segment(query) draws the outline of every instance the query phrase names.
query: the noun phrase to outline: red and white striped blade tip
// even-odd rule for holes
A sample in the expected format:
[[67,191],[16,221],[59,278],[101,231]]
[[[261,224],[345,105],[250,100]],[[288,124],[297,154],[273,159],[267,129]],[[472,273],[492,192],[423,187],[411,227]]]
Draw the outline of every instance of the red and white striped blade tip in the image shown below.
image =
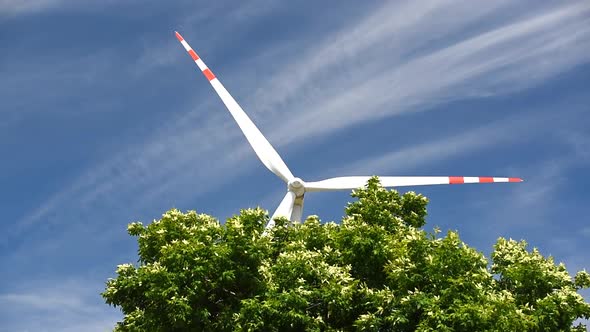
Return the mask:
[[474,183],[483,183],[506,182],[523,182],[523,179],[519,178],[508,178],[486,177],[471,177],[453,176],[449,176],[449,184],[453,184]]
[[179,32],[175,31],[175,35],[178,40],[180,41],[184,40],[184,39]]

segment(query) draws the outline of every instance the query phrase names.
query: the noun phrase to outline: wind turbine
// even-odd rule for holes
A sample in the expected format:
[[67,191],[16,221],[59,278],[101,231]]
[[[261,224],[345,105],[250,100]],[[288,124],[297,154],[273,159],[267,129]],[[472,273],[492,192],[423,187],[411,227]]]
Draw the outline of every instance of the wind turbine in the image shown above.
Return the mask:
[[[302,216],[304,196],[305,192],[313,192],[356,189],[364,186],[371,176],[356,176],[338,177],[312,182],[306,182],[299,178],[294,176],[276,151],[221,83],[203,61],[179,33],[175,32],[176,37],[208,80],[223,102],[235,120],[260,160],[268,169],[287,183],[287,192],[274,213],[266,227],[267,230],[273,227],[275,218],[283,216],[292,221],[300,221]],[[383,176],[379,178],[382,186],[387,187],[451,184],[478,183],[511,182],[522,182],[521,178],[491,177],[436,176]]]

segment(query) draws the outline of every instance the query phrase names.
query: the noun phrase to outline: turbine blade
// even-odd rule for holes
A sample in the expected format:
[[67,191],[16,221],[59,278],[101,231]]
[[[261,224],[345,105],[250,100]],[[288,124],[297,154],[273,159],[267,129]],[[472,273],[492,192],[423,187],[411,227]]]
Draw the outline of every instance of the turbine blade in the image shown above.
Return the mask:
[[275,223],[274,219],[280,217],[285,217],[289,220],[291,218],[293,211],[294,204],[296,196],[294,192],[288,191],[273,214],[270,220],[266,226],[266,230],[270,229],[270,228],[274,227]]
[[[474,183],[518,182],[524,181],[519,178],[493,177],[469,177],[447,176],[385,176],[379,178],[383,187],[389,187],[413,186],[428,185],[455,184]],[[365,186],[370,177],[368,176],[351,176],[347,177],[337,177],[315,182],[306,182],[305,187],[306,192],[356,189]]]
[[294,178],[291,172],[279,155],[239,105],[191,47],[178,32],[175,32],[177,38],[181,43],[208,80],[223,102],[237,123],[258,157],[267,168],[286,182]]

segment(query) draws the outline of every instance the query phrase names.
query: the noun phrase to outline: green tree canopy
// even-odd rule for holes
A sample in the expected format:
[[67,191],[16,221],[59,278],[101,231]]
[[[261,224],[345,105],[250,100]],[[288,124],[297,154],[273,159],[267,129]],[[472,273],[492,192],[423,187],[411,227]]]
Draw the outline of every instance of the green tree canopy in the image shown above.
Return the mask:
[[580,270],[572,279],[563,264],[556,265],[551,257],[546,258],[536,249],[528,250],[526,242],[500,238],[495,245],[490,261],[481,253],[462,242],[456,232],[450,231],[445,236],[424,230],[427,198],[412,192],[402,194],[382,188],[377,178],[372,178],[366,187],[352,192],[357,201],[348,204],[345,216],[340,223],[321,223],[317,217],[311,215],[305,222],[293,224],[282,218],[267,236],[262,234],[268,219],[266,211],[259,209],[243,210],[224,224],[208,215],[172,210],[145,227],[140,221],[128,225],[128,233],[138,238],[139,263],[118,265],[116,278],[108,280],[103,296],[108,304],[119,307],[125,316],[116,326],[116,331],[257,331],[334,331],[338,330],[389,331],[586,331],[584,326],[571,327],[578,318],[590,318],[590,306],[577,291],[590,287],[590,274]]

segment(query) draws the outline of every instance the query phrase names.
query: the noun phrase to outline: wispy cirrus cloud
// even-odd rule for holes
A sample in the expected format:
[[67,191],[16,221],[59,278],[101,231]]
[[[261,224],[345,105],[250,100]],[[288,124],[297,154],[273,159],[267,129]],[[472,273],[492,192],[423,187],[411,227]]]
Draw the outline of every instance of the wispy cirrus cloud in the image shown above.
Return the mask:
[[[115,3],[114,1],[109,0],[105,1],[89,0],[84,0],[75,2],[64,0],[0,0],[0,17],[5,16],[13,17],[17,16],[34,14],[60,10],[65,11],[78,10],[87,11],[97,6]],[[127,0],[127,2],[132,2],[136,0]]]
[[[100,50],[83,54],[63,56],[46,55],[33,61],[29,58],[23,59],[6,59],[6,63],[2,66],[5,73],[0,79],[0,88],[4,106],[0,111],[0,126],[10,125],[25,117],[29,116],[40,108],[59,104],[73,99],[72,95],[64,94],[63,91],[68,91],[76,95],[87,95],[90,91],[100,88],[104,89],[107,82],[111,82],[117,78],[109,75],[121,69],[121,62],[116,61],[116,56],[112,51],[104,50]],[[71,112],[79,112],[88,108],[83,107],[59,109],[62,113]]]
[[60,5],[65,3],[67,1],[61,0],[26,0],[22,1],[16,0],[0,0],[0,16],[7,15],[12,15],[29,13],[33,13],[53,8]]
[[[303,88],[298,93],[305,95],[298,107],[302,110],[296,120],[289,121],[277,129],[275,138],[281,144],[309,135],[326,134],[360,122],[427,108],[432,105],[455,99],[490,95],[514,91],[540,83],[545,78],[573,67],[578,64],[590,61],[590,26],[588,16],[590,5],[581,2],[543,12],[516,22],[512,22],[421,55],[406,57],[400,61],[382,62],[382,68],[369,70],[376,64],[355,63],[354,68],[342,75],[335,74],[325,81],[320,78],[311,83],[316,90],[313,95],[307,96]],[[292,135],[288,129],[294,127],[301,128],[296,135]],[[272,99],[278,93],[268,87],[268,94]],[[319,83],[331,86],[325,92]],[[284,83],[274,83],[278,86],[291,84],[286,79]],[[384,33],[382,41],[386,41],[389,35]],[[323,67],[334,60],[325,60]]]
[[[38,331],[104,331],[112,328],[114,323],[120,316],[115,309],[107,313],[98,294],[100,288],[89,280],[69,279],[65,280],[55,280],[51,282],[21,284],[21,289],[8,292],[0,292],[0,304],[1,312],[0,317],[3,321],[0,331],[15,331],[22,327],[22,320],[28,316],[28,328]],[[21,320],[13,321],[8,318],[12,315],[19,315]],[[41,316],[42,320],[37,318]]]
[[[555,133],[557,128],[566,127],[566,122],[572,117],[580,116],[585,111],[584,106],[558,102],[554,104],[524,109],[518,114],[502,116],[492,122],[472,127],[461,128],[451,134],[445,133],[437,137],[430,137],[423,139],[412,137],[413,142],[407,146],[388,151],[380,151],[378,155],[371,155],[342,167],[333,169],[331,173],[342,174],[352,174],[367,175],[386,172],[406,172],[420,166],[453,159],[461,156],[466,157],[474,153],[482,153],[491,148],[503,147],[507,149],[516,149],[523,148],[532,141],[537,140]],[[571,155],[575,162],[582,162],[587,152],[581,147],[585,145],[585,135],[575,131],[565,131],[558,134],[555,141],[567,146],[568,150],[577,151]],[[568,110],[563,113],[555,113],[554,109],[566,108],[565,104],[569,106]],[[482,176],[486,174],[470,174],[474,176]],[[495,176],[506,176],[499,174],[487,174]]]
[[141,12],[141,8],[150,8],[150,4],[136,0],[81,0],[77,1],[59,0],[0,0],[0,19],[4,17],[18,18],[26,15],[43,14],[55,12],[91,12],[99,9],[102,10],[109,8],[140,4],[144,7],[138,7],[136,12]]
[[[161,39],[162,34],[147,35],[140,38],[139,57],[131,66],[131,72],[137,75],[145,74],[153,71],[158,68],[172,65],[178,60],[181,47],[173,36],[174,30],[178,30],[181,34],[190,33],[190,39],[199,42],[193,46],[199,51],[198,45],[207,45],[211,48],[207,50],[213,52],[212,46],[221,49],[225,44],[233,42],[229,36],[258,18],[267,16],[280,9],[279,3],[275,1],[263,0],[254,0],[246,2],[235,2],[217,1],[201,8],[181,12],[177,14],[177,24],[166,32],[170,37],[165,40]],[[232,23],[222,25],[208,24],[212,21],[227,21]]]
[[325,36],[321,42],[314,43],[314,47],[306,47],[299,50],[296,57],[284,65],[281,71],[273,75],[266,84],[257,88],[254,97],[257,112],[276,111],[292,102],[294,96],[299,97],[303,93],[309,93],[310,85],[317,89],[318,82],[335,81],[340,84],[321,88],[328,91],[337,90],[341,87],[343,74],[352,80],[351,86],[381,72],[384,67],[392,68],[416,54],[423,53],[435,41],[461,31],[462,29],[508,5],[509,1],[499,1],[475,5],[467,1],[446,1],[392,2],[381,5],[367,15],[330,36]]
[[[530,140],[538,141],[541,146],[536,148],[532,155],[527,158],[509,163],[503,168],[507,172],[524,177],[525,182],[512,186],[506,190],[487,192],[485,196],[473,197],[454,208],[466,210],[478,218],[461,224],[462,234],[489,243],[489,247],[482,249],[489,251],[494,240],[489,234],[510,238],[525,239],[533,246],[542,248],[545,254],[555,256],[557,260],[567,262],[571,273],[584,268],[588,268],[586,256],[581,250],[587,241],[587,234],[576,228],[586,223],[590,209],[585,203],[588,197],[584,193],[585,179],[579,177],[576,170],[588,168],[590,162],[571,141],[569,137],[584,135],[585,128],[579,131],[570,126],[565,126],[561,114],[553,113],[542,121],[546,125],[535,128],[532,135],[523,134]],[[558,145],[559,149],[551,149],[550,155],[540,154],[544,145]],[[586,108],[576,108],[572,118],[580,118],[584,113]],[[567,102],[558,107],[552,104],[548,109],[566,109]],[[521,132],[528,130],[524,128],[515,134],[522,138]],[[522,147],[530,147],[534,144],[525,143]],[[524,125],[534,125],[534,120]],[[569,128],[568,132],[560,128]],[[486,136],[479,138],[485,140]]]

